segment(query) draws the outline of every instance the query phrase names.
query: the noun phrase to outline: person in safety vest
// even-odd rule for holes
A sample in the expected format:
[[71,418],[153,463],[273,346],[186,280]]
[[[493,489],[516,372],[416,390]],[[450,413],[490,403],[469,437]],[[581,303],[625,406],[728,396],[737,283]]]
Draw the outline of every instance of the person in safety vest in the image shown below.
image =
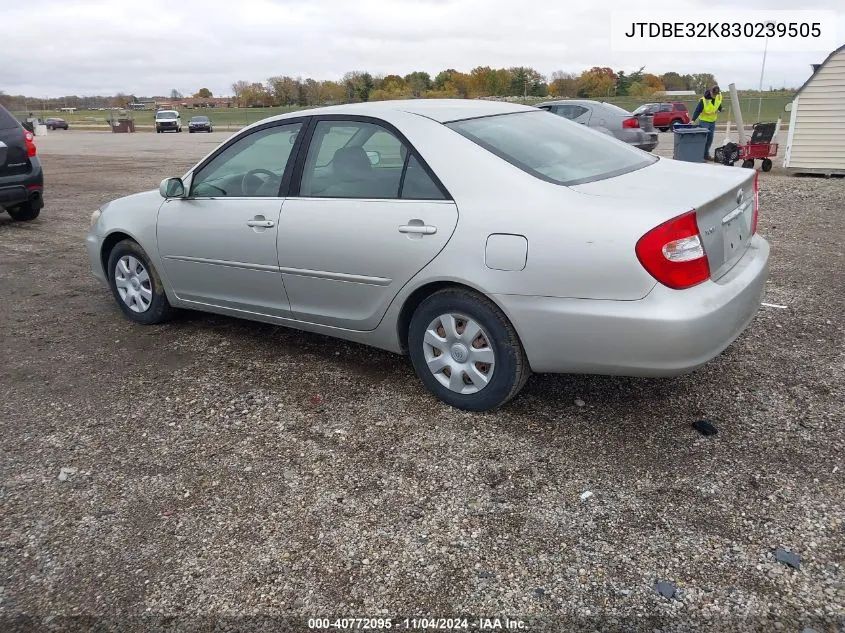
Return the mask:
[[706,91],[695,108],[692,118],[693,123],[698,121],[698,125],[708,130],[707,140],[705,145],[704,158],[707,161],[713,160],[709,154],[715,132],[716,121],[718,117],[718,113],[722,111],[722,97],[720,89],[717,85]]

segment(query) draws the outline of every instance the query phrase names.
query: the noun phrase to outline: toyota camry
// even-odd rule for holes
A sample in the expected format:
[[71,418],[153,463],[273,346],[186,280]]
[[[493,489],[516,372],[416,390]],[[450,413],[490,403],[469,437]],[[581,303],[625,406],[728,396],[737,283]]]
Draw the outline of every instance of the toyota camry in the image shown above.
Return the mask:
[[177,308],[190,308],[288,326],[407,354],[423,384],[440,399],[459,408],[481,411],[499,407],[517,394],[532,371],[664,376],[689,372],[721,353],[746,328],[758,309],[768,272],[769,245],[757,232],[758,202],[756,172],[685,163],[649,154],[548,112],[521,105],[473,100],[412,100],[332,106],[276,116],[247,127],[228,139],[182,176],[165,179],[158,190],[135,194],[106,204],[92,214],[87,244],[93,274],[108,286],[124,316],[142,325],[165,321]]

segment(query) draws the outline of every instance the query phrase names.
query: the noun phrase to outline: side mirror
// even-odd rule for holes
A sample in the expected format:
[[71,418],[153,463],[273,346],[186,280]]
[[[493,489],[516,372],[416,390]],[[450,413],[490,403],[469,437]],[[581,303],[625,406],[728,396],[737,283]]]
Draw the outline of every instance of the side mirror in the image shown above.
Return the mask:
[[367,151],[366,153],[371,165],[375,166],[380,163],[380,153],[377,151]]
[[159,189],[160,195],[164,198],[179,198],[185,196],[185,188],[181,178],[167,178],[161,181]]

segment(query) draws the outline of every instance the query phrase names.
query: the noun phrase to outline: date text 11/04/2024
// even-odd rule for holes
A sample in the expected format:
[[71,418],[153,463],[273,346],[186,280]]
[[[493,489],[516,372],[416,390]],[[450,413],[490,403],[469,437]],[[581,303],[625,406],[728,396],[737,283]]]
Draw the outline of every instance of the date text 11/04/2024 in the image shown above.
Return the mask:
[[527,631],[528,627],[525,621],[504,616],[488,618],[427,618],[423,617],[413,618],[309,618],[307,628],[317,630],[387,630],[396,629],[400,630],[445,631],[451,630],[506,631]]

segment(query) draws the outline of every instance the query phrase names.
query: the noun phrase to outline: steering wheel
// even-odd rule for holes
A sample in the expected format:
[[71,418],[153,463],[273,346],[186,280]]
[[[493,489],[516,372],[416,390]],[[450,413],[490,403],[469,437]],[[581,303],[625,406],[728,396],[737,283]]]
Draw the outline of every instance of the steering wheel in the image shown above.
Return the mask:
[[[241,190],[244,195],[254,195],[262,187],[269,182],[279,177],[276,174],[266,169],[258,168],[248,171],[243,177],[241,183]],[[268,178],[264,180],[257,178],[259,182],[254,191],[250,185],[250,181],[253,177],[257,177],[260,175],[266,175]]]

